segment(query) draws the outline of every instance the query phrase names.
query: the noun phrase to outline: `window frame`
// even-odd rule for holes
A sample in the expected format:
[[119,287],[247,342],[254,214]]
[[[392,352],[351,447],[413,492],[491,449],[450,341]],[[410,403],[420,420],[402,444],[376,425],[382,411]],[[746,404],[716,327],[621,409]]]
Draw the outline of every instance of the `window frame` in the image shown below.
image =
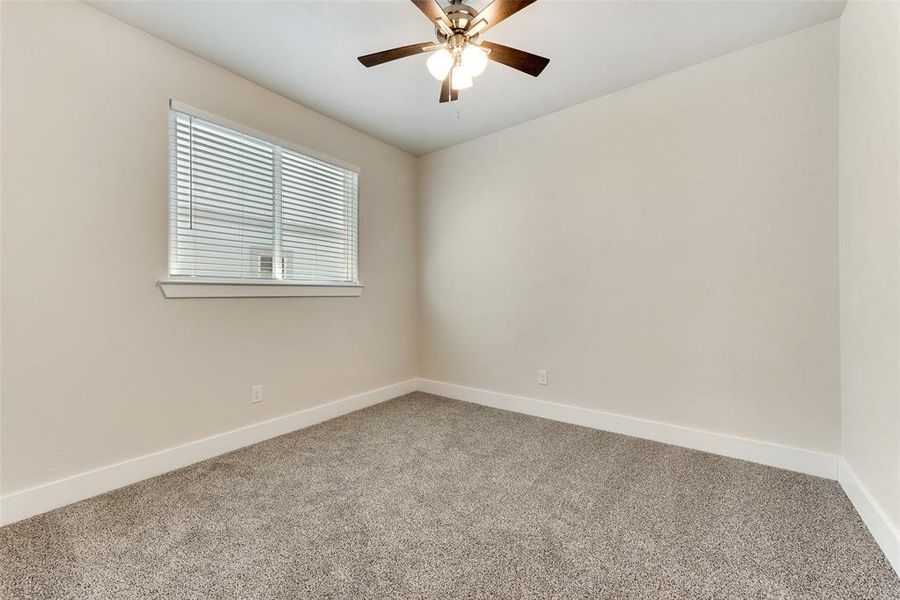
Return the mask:
[[[285,279],[253,279],[200,277],[188,275],[171,275],[172,242],[171,201],[172,172],[168,172],[169,181],[167,187],[167,240],[166,277],[159,280],[158,285],[166,298],[273,297],[335,297],[360,296],[364,287],[359,276],[361,268],[359,247],[360,229],[359,224],[360,194],[357,184],[356,213],[355,273],[357,280],[353,282],[308,281]],[[361,177],[361,170],[357,166],[308,148],[251,128],[178,101],[171,99],[166,112],[170,154],[171,150],[171,111],[181,112],[261,141],[356,173],[358,182]],[[171,163],[171,156],[167,154],[167,168]]]

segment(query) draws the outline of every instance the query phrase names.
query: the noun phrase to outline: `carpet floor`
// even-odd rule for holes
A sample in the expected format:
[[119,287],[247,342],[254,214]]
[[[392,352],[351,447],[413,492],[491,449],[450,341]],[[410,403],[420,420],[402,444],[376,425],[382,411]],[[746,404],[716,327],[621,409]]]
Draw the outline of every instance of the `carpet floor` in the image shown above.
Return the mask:
[[695,451],[416,393],[298,431],[0,529],[0,596],[4,598],[430,598],[789,599],[900,599],[900,583],[836,482]]

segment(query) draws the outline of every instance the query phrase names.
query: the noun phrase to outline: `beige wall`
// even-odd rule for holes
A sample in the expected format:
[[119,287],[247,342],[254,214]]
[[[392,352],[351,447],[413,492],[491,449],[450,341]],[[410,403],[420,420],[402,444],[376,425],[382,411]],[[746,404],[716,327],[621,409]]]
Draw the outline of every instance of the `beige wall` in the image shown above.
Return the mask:
[[842,421],[844,457],[871,495],[900,531],[900,3],[852,1],[846,6],[840,25],[840,284],[842,372]]
[[[84,5],[4,2],[2,26],[3,229],[2,233],[3,457],[2,489],[5,493],[414,377],[416,366],[416,272],[415,161],[411,156],[291,102]],[[170,97],[360,166],[361,170],[361,278],[367,286],[361,298],[165,300],[154,284],[166,274],[168,157],[167,102]],[[249,386],[265,385],[265,402],[249,405]]]
[[[2,490],[3,494],[409,378],[416,374],[416,167],[419,172],[419,374],[425,377],[828,452],[840,450],[838,314],[837,105],[838,24],[829,23],[732,54],[445,151],[415,159],[80,4],[2,3],[3,222],[2,227]],[[362,298],[164,300],[154,285],[166,270],[167,146],[166,102],[170,97],[361,166],[361,275],[367,286]],[[249,406],[249,385],[266,385],[264,404]],[[845,410],[844,420],[882,418],[888,413]],[[847,439],[844,447],[865,456],[867,439]],[[536,385],[538,368],[550,370],[550,387]]]
[[[837,235],[837,22],[831,22],[744,50],[420,159],[420,376],[450,382],[828,452],[840,449]],[[550,386],[537,386],[536,371],[549,369]]]

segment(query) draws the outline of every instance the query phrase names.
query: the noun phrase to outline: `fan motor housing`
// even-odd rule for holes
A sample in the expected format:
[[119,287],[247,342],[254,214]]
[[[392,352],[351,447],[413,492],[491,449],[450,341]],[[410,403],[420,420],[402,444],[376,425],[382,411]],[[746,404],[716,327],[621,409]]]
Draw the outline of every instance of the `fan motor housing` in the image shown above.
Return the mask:
[[[450,5],[446,6],[444,10],[452,24],[452,28],[456,34],[465,32],[468,28],[473,20],[479,12],[467,5],[463,4],[461,0],[453,0]],[[439,28],[441,27],[436,27],[436,32],[438,39],[442,42],[447,42],[450,37]]]

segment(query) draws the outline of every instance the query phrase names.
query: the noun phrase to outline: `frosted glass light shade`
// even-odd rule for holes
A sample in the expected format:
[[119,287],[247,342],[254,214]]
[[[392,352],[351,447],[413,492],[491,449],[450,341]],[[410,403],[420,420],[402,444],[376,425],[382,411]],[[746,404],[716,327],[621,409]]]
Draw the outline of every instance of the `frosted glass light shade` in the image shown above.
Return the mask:
[[482,73],[485,69],[488,61],[486,53],[480,48],[473,44],[469,44],[463,51],[461,57],[465,68],[469,76],[476,77]]
[[445,80],[453,65],[453,56],[447,49],[441,48],[432,54],[427,61],[427,67],[432,76],[439,80]]
[[460,90],[472,87],[473,83],[472,78],[463,66],[454,66],[451,72],[451,87],[455,90]]

